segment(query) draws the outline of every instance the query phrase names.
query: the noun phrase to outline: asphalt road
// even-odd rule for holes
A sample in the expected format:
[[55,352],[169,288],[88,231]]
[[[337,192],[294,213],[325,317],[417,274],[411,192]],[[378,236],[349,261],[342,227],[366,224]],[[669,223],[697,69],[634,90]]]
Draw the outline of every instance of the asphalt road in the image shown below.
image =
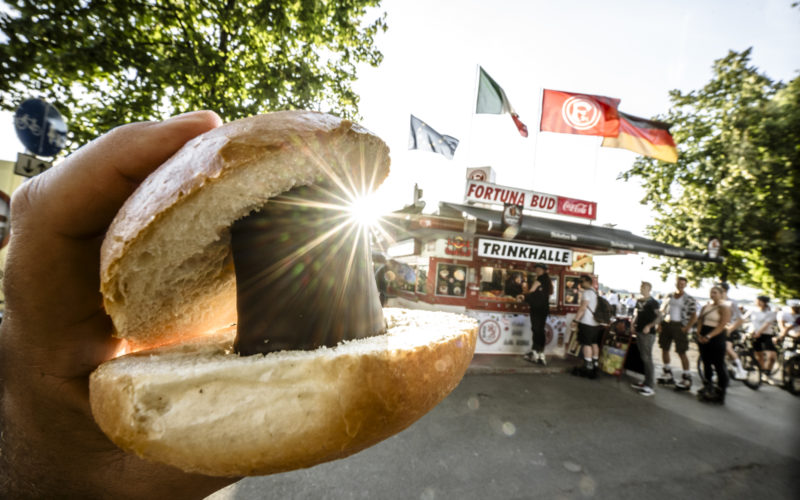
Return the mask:
[[692,394],[661,390],[652,398],[641,397],[629,388],[628,381],[605,376],[593,381],[560,373],[540,374],[468,375],[445,401],[407,430],[355,456],[309,469],[271,476],[245,479],[209,497],[213,500],[290,499],[526,499],[530,498],[665,499],[699,498],[750,499],[755,498],[786,499],[800,498],[800,399],[776,387],[766,386],[755,392],[734,381],[724,407],[700,404]]

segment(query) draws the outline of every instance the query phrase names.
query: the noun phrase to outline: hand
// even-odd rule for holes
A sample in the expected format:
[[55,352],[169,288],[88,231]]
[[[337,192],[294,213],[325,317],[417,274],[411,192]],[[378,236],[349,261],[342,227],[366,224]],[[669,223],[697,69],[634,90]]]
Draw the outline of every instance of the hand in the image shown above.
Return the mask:
[[202,498],[235,480],[205,477],[145,461],[120,450],[103,435],[93,420],[89,404],[88,376],[101,363],[112,358],[121,345],[111,337],[111,321],[104,311],[99,290],[99,252],[104,233],[119,208],[141,181],[190,139],[221,124],[219,117],[210,111],[185,114],[160,123],[139,123],[120,127],[80,149],[56,167],[28,181],[14,193],[11,210],[11,235],[5,272],[6,313],[0,329],[0,437],[0,497],[77,498]]
[[650,330],[650,326],[648,325],[643,328],[643,333],[645,334],[649,334]]

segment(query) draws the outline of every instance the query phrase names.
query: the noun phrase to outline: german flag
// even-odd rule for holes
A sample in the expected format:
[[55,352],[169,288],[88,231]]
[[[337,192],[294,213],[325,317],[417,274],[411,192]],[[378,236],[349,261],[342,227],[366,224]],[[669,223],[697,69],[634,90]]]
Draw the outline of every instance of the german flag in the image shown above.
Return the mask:
[[619,112],[619,135],[615,137],[604,137],[602,147],[609,147],[627,149],[631,151],[669,163],[677,163],[677,150],[675,142],[669,132],[670,125],[663,122],[648,120]]

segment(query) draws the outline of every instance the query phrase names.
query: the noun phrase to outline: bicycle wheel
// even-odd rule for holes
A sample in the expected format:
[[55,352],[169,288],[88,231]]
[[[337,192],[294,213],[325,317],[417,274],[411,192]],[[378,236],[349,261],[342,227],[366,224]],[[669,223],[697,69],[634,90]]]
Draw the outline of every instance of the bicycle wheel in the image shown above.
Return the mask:
[[792,395],[800,395],[800,355],[796,355],[785,362],[783,369],[783,380],[784,386]]
[[740,360],[747,375],[743,381],[745,385],[751,389],[756,390],[760,387],[762,371],[758,361],[752,353],[740,353]]

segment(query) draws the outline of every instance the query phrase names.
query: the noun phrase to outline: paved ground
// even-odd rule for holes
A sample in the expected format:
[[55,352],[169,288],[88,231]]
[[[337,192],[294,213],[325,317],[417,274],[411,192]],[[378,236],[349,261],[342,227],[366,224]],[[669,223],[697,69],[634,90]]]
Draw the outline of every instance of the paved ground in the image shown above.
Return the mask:
[[800,499],[800,425],[800,399],[776,387],[766,386],[755,392],[736,382],[732,385],[724,408],[699,403],[692,394],[661,390],[652,399],[637,395],[629,387],[629,380],[604,376],[594,381],[563,374],[566,364],[552,363],[546,370],[520,364],[525,373],[505,369],[519,360],[476,358],[469,375],[445,401],[407,430],[353,457],[300,471],[242,481],[211,496],[210,500],[289,499],[447,499],[608,498],[612,499],[739,498]]

